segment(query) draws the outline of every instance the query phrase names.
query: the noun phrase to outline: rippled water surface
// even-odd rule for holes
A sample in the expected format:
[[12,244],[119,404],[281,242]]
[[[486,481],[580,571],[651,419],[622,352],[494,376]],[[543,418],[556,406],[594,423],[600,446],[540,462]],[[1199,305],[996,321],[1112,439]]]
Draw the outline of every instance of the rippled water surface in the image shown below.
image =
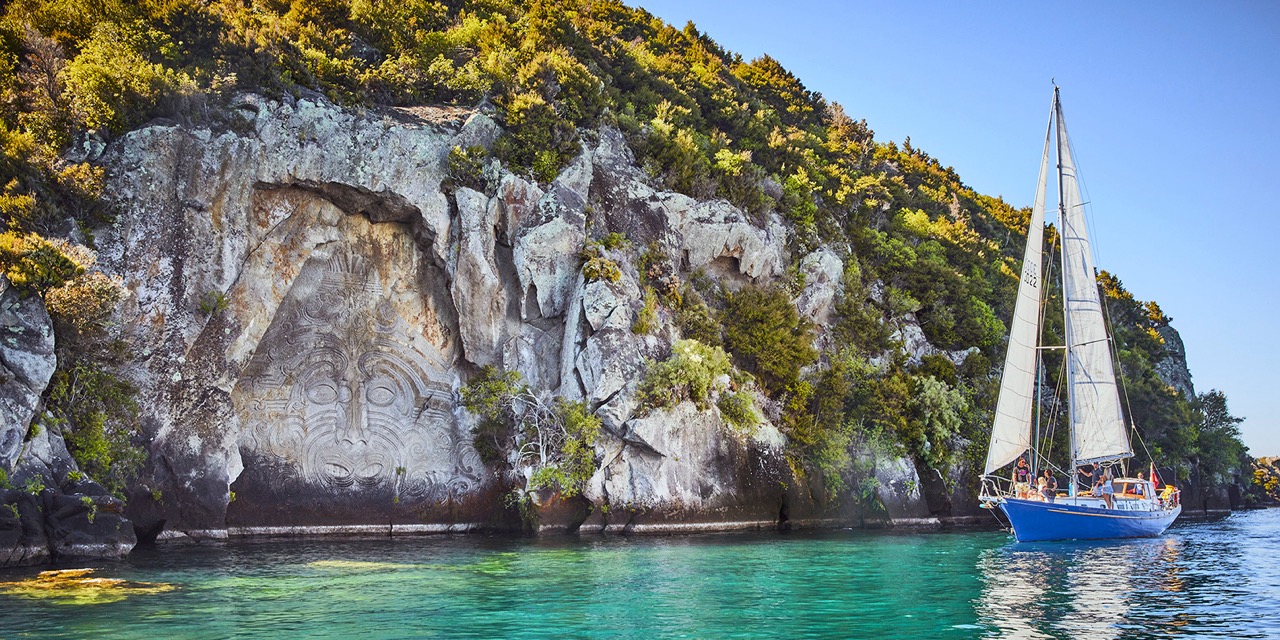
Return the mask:
[[[94,596],[95,582],[81,582],[73,589],[0,587],[0,637],[189,638],[537,638],[553,636],[616,638],[685,637],[1028,638],[1280,637],[1280,509],[1236,514],[1219,522],[1178,524],[1160,539],[1089,543],[1017,543],[998,531],[913,534],[846,532],[624,538],[592,536],[545,539],[467,536],[372,541],[239,543],[138,550],[125,561],[84,565],[98,570],[89,576],[125,580],[105,597]],[[39,569],[0,571],[0,582],[8,585],[35,577]]]

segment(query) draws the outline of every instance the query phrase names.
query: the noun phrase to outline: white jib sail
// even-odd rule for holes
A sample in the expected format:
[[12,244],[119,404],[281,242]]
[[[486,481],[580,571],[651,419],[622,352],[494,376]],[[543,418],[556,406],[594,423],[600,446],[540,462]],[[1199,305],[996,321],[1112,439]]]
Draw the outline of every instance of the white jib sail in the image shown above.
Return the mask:
[[1031,430],[1038,338],[1040,329],[1042,261],[1045,201],[1051,128],[1046,133],[1038,184],[1034,201],[1009,339],[984,473],[988,474],[1013,461],[1031,446]]
[[1060,102],[1056,108],[1060,164],[1062,256],[1070,416],[1075,459],[1082,462],[1117,459],[1133,455],[1125,427],[1085,220],[1083,206]]

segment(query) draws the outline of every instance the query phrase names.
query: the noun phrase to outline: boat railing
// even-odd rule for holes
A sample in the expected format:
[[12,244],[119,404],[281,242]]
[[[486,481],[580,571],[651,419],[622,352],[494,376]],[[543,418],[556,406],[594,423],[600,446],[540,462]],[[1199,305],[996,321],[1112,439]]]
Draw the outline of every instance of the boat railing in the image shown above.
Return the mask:
[[983,475],[979,499],[980,503],[992,503],[999,499],[1013,495],[1014,491],[1014,484],[1011,478],[1001,476],[987,475]]

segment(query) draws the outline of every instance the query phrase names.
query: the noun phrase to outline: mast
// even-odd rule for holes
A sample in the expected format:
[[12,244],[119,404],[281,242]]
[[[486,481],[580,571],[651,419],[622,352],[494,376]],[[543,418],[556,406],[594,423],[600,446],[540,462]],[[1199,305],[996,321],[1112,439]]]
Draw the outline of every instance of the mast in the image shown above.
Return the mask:
[[[1066,276],[1065,272],[1066,248],[1062,238],[1065,216],[1062,152],[1061,141],[1063,137],[1059,96],[1059,89],[1055,83],[1054,90],[1052,120],[1056,121],[1059,131],[1059,143],[1056,147],[1058,176],[1059,238],[1060,259],[1063,266],[1062,271],[1063,284],[1061,293],[1064,319],[1064,343],[1066,347],[1064,352],[1063,367],[1069,366],[1071,345],[1070,324],[1065,321],[1068,314],[1068,305],[1065,281]],[[1075,486],[1077,475],[1077,455],[1074,434],[1069,434],[1070,450],[1070,495],[1075,496]],[[1068,389],[1068,425],[1074,425],[1074,405],[1070,397],[1070,389]]]

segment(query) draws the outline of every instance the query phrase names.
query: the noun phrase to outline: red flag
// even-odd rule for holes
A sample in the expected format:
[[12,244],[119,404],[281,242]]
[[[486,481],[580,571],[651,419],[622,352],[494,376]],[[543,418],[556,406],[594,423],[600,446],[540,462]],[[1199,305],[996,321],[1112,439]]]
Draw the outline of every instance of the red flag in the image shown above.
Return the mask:
[[1153,484],[1153,488],[1159,488],[1159,484],[1160,484],[1153,461],[1150,468],[1150,479]]

